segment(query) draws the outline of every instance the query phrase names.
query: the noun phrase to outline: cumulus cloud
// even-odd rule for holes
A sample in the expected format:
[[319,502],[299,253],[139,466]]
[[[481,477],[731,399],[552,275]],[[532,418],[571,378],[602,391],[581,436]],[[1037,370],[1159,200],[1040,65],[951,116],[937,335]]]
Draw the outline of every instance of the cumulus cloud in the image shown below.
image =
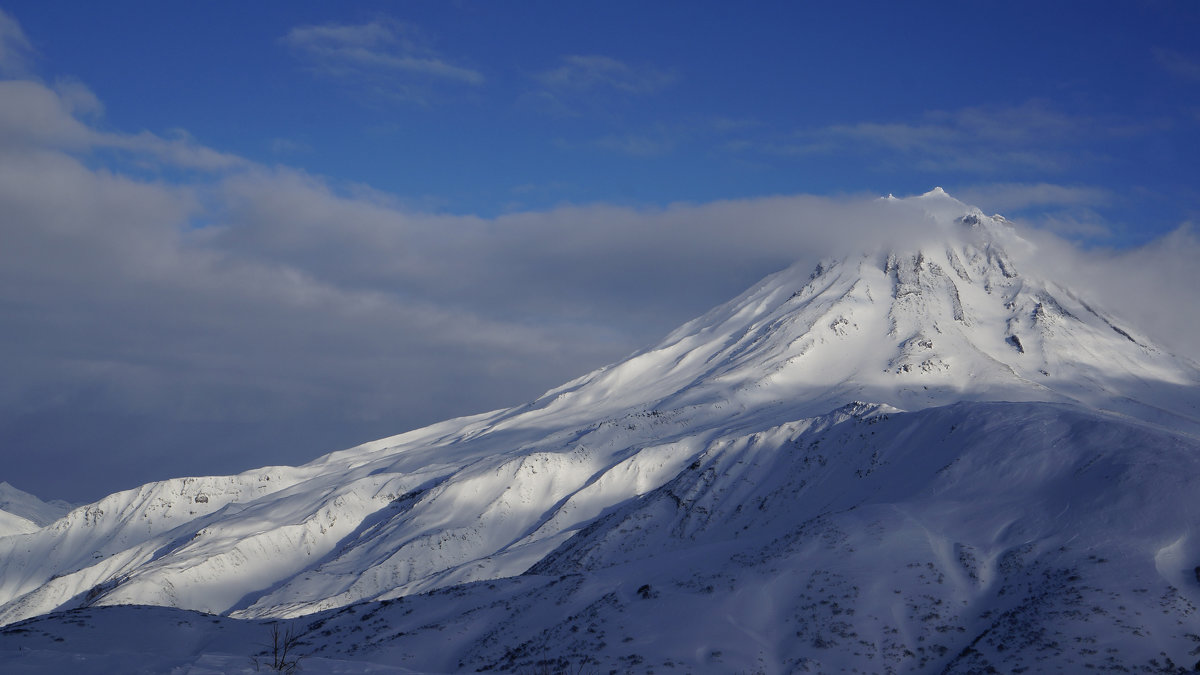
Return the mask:
[[318,74],[400,98],[428,102],[433,84],[443,83],[477,86],[485,82],[484,74],[475,69],[453,63],[430,46],[429,41],[416,26],[386,18],[381,18],[368,23],[355,25],[335,24],[296,26],[280,40]]

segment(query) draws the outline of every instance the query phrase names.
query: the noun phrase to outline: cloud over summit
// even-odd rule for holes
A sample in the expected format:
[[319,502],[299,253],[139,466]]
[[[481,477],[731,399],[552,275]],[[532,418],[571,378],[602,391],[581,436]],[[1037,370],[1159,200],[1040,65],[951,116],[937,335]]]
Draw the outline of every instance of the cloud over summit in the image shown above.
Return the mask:
[[[674,109],[668,96],[691,85],[697,74],[665,68],[662,53],[616,57],[588,47],[530,56],[513,74],[512,108],[482,106],[489,119],[524,113],[514,101],[531,86],[579,114],[564,121],[534,113],[535,138],[498,132],[460,139],[478,118],[403,104],[385,110],[416,109],[456,135],[448,150],[423,144],[427,129],[414,124],[402,152],[372,147],[351,159],[409,183],[441,169],[461,192],[487,192],[484,179],[531,186],[521,168],[549,166],[562,185],[585,178],[612,190],[570,199],[555,191],[542,205],[485,215],[409,207],[411,195],[269,160],[180,132],[129,131],[105,118],[105,103],[81,80],[40,80],[31,75],[33,48],[16,21],[0,12],[0,68],[19,79],[0,80],[0,363],[0,440],[9,472],[2,478],[45,497],[85,498],[167,475],[224,472],[272,462],[298,463],[326,451],[458,415],[520,403],[591,368],[619,359],[782,267],[835,255],[869,243],[902,245],[933,234],[919,211],[887,205],[876,191],[837,196],[794,194],[812,189],[834,158],[887,151],[887,161],[953,167],[967,160],[1027,166],[1004,152],[1031,153],[1034,159],[1073,157],[1075,148],[1041,143],[1080,120],[1051,104],[967,105],[922,115],[811,125],[785,139],[821,165],[788,177],[773,165],[740,167],[753,188],[691,199],[640,199],[638,190],[658,175],[688,187],[690,166],[731,162],[727,149],[697,147],[717,133],[723,143],[745,137],[744,154],[769,154],[761,142],[773,127],[742,110],[702,111],[686,123],[622,124],[641,100]],[[451,91],[490,92],[500,68],[484,58],[443,46],[410,22],[342,18],[263,33],[306,87],[347,87],[338,92],[428,103]],[[1196,358],[1195,257],[1200,246],[1188,227],[1136,250],[1087,250],[1026,226],[1046,258],[1031,259],[1143,324],[1139,329]],[[1118,191],[1079,181],[1004,176],[954,195],[992,210],[1062,208],[1061,222],[1104,228],[1087,210],[1122,199]],[[264,136],[293,162],[327,155],[337,140]],[[542,151],[579,155],[582,174],[563,176]],[[479,161],[477,151],[500,144],[502,156]],[[64,476],[45,478],[46,465],[74,467]]]

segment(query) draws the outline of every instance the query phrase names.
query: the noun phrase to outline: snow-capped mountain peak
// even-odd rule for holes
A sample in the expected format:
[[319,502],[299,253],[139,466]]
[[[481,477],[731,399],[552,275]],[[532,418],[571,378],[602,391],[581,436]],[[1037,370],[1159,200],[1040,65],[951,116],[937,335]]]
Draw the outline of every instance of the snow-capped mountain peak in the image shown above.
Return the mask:
[[726,402],[749,407],[785,400],[805,414],[817,414],[851,399],[878,401],[911,410],[963,400],[1031,400],[1074,401],[1200,432],[1200,414],[1193,400],[1181,400],[1174,387],[1190,387],[1200,381],[1194,368],[1154,347],[1132,327],[1112,318],[1072,291],[1019,269],[1008,249],[1031,247],[1003,217],[990,217],[936,189],[918,197],[895,201],[925,212],[936,244],[919,241],[910,248],[876,248],[821,262],[813,269],[795,266],[771,276],[742,295],[678,329],[653,348],[548,393],[529,415],[566,411],[586,402],[589,410],[604,409],[608,415],[630,407],[670,408]]
[[[1092,301],[1023,265],[1026,243],[1011,223],[963,204],[940,190],[881,203],[906,223],[885,246],[869,241],[857,251],[780,271],[630,357],[553,389],[527,405],[446,422],[331,454],[299,467],[268,467],[234,476],[174,479],[111,495],[33,532],[0,537],[0,625],[70,608],[142,603],[195,609],[240,618],[295,617],[319,613],[308,634],[331,651],[364,627],[340,615],[363,601],[389,616],[366,649],[422,652],[421,668],[446,671],[535,665],[528,644],[555,654],[585,654],[613,667],[629,655],[603,631],[664,636],[659,660],[695,671],[849,669],[869,658],[916,672],[986,671],[981,654],[1043,654],[1070,644],[1072,663],[1086,662],[1099,635],[1133,626],[1160,641],[1122,642],[1122,659],[1161,647],[1180,659],[1194,646],[1159,610],[1185,628],[1200,598],[1187,576],[1200,555],[1185,503],[1200,478],[1200,375],[1193,364],[1174,358]],[[456,631],[392,603],[410,597],[427,612],[453,614]],[[755,649],[719,660],[732,625]],[[666,617],[694,617],[686,634],[672,632]],[[1085,619],[1068,613],[1097,588]],[[454,650],[455,660],[439,660],[430,640]]]

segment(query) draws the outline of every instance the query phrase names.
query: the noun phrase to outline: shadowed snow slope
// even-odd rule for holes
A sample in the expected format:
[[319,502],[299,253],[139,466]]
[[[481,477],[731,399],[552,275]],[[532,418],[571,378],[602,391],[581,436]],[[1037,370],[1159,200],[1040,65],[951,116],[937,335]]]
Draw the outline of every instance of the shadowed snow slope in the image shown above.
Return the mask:
[[[690,670],[969,672],[988,668],[1163,667],[1186,660],[1200,638],[1193,486],[1200,485],[1200,376],[1195,365],[1171,356],[1088,299],[1018,267],[1008,252],[1027,246],[1008,226],[937,191],[895,203],[896,212],[920,213],[927,225],[917,240],[775,273],[743,295],[678,329],[655,347],[557,388],[526,406],[450,421],[320,458],[302,467],[272,467],[225,477],[173,479],[112,495],[47,524],[0,536],[0,625],[73,608],[144,603],[248,618],[307,616],[309,649],[330,658],[368,658],[425,672],[590,664],[602,670],[680,666]],[[360,625],[351,606],[372,600],[361,611],[381,618]]]

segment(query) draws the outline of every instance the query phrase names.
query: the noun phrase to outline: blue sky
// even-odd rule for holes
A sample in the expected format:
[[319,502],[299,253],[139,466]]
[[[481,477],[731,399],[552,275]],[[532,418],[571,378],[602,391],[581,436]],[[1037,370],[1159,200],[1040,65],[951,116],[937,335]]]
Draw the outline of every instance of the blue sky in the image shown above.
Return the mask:
[[300,463],[324,452],[442,419],[525,401],[586,370],[620,358],[781,266],[813,257],[876,196],[917,194],[938,186],[1063,247],[1062,270],[1181,354],[1198,357],[1194,221],[1200,208],[1200,4],[1180,2],[998,3],[465,2],[0,3],[0,342],[0,450],[9,468],[0,478],[44,496],[83,499],[167,475],[236,471],[267,463]]
[[1200,145],[1200,55],[1194,45],[1200,10],[1192,3],[1012,3],[765,3],[751,10],[726,3],[321,3],[287,2],[179,4],[9,3],[36,52],[35,71],[47,78],[74,77],[104,102],[104,127],[168,135],[182,129],[199,143],[265,164],[281,163],[335,180],[370,185],[421,209],[485,215],[571,203],[663,204],[793,193],[918,192],[940,183],[954,194],[969,190],[986,198],[994,184],[1049,184],[1101,191],[1103,204],[1038,204],[1039,209],[1103,225],[1118,246],[1139,242],[1193,217],[1199,203],[1192,151]]

